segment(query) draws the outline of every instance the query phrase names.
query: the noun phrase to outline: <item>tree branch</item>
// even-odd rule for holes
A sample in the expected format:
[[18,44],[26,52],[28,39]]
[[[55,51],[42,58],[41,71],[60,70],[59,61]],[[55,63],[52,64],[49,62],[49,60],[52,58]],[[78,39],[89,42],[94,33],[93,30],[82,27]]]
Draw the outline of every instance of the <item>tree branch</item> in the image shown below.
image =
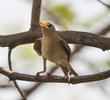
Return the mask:
[[110,8],[110,5],[109,5],[105,3],[101,0],[96,0],[98,1],[103,5],[107,7],[108,8]]
[[[110,24],[100,30],[97,34],[96,32],[97,35],[103,35],[107,34],[110,30]],[[84,46],[83,45],[79,45],[77,46],[76,44],[76,47],[72,54],[73,55],[81,50]]]
[[[25,44],[27,42],[29,43],[31,40],[32,42],[32,40],[31,36],[30,31],[26,31],[28,32],[22,32],[17,34],[9,35],[0,35],[0,46],[3,47],[12,46],[16,46],[21,44]],[[28,40],[29,41],[27,41],[27,40]]]
[[[58,35],[62,38],[69,43],[81,44],[84,45],[91,46],[99,48],[103,50],[109,50],[110,48],[110,38],[108,37],[106,37],[94,34],[88,32],[72,31],[57,31]],[[33,31],[33,33],[32,35],[30,31],[29,31],[18,34],[4,36],[0,36],[0,46],[4,47],[7,46],[15,45],[15,46],[23,44],[32,43],[36,40],[36,39],[41,37],[41,31],[39,26],[38,29]]]
[[76,31],[61,31],[63,32],[58,32],[58,33],[60,36],[62,38],[68,42],[68,43],[72,43],[85,45],[90,46],[101,48],[103,51],[104,49],[106,50],[109,49],[103,46],[106,45],[107,45],[106,40],[109,40],[109,38],[105,38],[101,36],[94,34],[86,32],[82,32],[78,31],[80,32]]
[[41,4],[41,0],[33,0],[32,13],[31,22],[31,26],[34,25],[35,25],[39,24],[40,18],[40,14]]
[[[39,76],[36,80],[36,75],[31,75],[18,73],[10,71],[7,70],[2,67],[0,67],[0,73],[8,77],[12,80],[20,80],[24,81],[39,82],[52,82],[56,83],[54,82],[61,83],[68,83],[67,79],[66,81],[65,78],[66,77],[56,76],[52,76],[54,75],[48,76]],[[74,77],[70,79],[70,83],[73,84],[83,83],[88,82],[92,82],[106,79],[110,77],[110,70],[109,70],[107,71],[106,71],[94,74],[81,76],[77,77]]]
[[[10,71],[12,71],[12,67],[11,56],[13,47],[9,47],[8,56],[8,63]],[[15,81],[17,80],[13,80],[13,82],[15,86],[19,92],[22,98],[22,100],[26,100],[25,95],[24,97],[23,93],[20,88],[17,82]]]

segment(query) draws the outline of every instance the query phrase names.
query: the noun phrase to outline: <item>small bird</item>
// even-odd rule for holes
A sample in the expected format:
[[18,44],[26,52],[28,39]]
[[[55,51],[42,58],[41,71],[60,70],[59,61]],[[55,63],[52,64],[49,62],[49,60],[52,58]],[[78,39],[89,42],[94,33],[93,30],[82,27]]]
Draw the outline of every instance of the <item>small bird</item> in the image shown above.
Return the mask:
[[54,25],[49,22],[45,22],[47,23],[40,23],[40,24],[42,31],[42,38],[38,39],[36,39],[33,47],[34,49],[38,54],[39,55],[43,57],[43,61],[44,67],[43,71],[37,73],[38,76],[41,73],[45,73],[46,71],[46,60],[48,60],[60,66],[63,71],[64,74],[67,79],[69,79],[69,75],[71,74],[75,76],[78,76],[78,74],[74,71],[69,63],[69,59],[71,54],[71,50],[68,44],[62,39],[57,35],[56,30],[54,26]]

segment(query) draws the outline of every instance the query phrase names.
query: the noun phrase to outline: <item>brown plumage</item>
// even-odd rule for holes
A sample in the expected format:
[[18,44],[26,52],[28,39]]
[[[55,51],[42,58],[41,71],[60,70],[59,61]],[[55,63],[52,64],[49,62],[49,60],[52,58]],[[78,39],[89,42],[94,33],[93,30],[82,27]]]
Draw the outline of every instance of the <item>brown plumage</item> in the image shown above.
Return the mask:
[[71,50],[67,43],[57,35],[55,28],[51,23],[47,22],[48,23],[40,23],[42,29],[42,33],[43,37],[41,39],[37,39],[34,44],[34,49],[38,54],[39,55],[43,57],[44,69],[43,71],[39,72],[38,71],[38,75],[40,73],[44,73],[46,70],[46,60],[50,60],[52,62],[61,66],[61,68],[63,71],[66,77],[68,78],[68,73],[70,73],[74,75],[74,76],[78,76],[78,75],[72,68],[69,63],[69,59],[71,54]]

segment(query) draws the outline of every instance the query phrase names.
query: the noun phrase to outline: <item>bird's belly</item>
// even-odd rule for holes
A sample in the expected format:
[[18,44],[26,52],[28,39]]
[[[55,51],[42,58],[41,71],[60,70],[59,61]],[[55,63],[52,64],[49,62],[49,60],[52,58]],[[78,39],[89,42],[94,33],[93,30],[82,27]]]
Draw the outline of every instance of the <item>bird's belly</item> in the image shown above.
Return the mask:
[[60,45],[56,45],[55,43],[50,43],[46,44],[46,45],[42,47],[42,55],[47,59],[57,64],[61,64],[62,62],[61,63],[62,59],[64,59],[66,57],[66,53],[63,48],[60,47]]

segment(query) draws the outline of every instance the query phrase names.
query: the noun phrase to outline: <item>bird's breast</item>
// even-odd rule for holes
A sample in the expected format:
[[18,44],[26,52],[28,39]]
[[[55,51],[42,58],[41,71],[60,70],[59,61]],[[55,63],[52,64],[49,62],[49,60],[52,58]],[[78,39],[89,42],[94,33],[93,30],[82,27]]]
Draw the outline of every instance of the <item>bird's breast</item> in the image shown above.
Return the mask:
[[47,57],[49,56],[49,57],[55,53],[56,51],[57,53],[56,46],[56,42],[53,41],[49,39],[45,38],[43,39],[42,40],[42,47],[41,45],[42,54]]
[[49,38],[43,38],[41,42],[42,42],[41,51],[42,49],[42,55],[49,60],[55,63],[59,64],[59,61],[62,61],[60,60],[66,57],[64,56],[68,56],[67,55],[65,51],[62,47],[57,40],[47,39]]

